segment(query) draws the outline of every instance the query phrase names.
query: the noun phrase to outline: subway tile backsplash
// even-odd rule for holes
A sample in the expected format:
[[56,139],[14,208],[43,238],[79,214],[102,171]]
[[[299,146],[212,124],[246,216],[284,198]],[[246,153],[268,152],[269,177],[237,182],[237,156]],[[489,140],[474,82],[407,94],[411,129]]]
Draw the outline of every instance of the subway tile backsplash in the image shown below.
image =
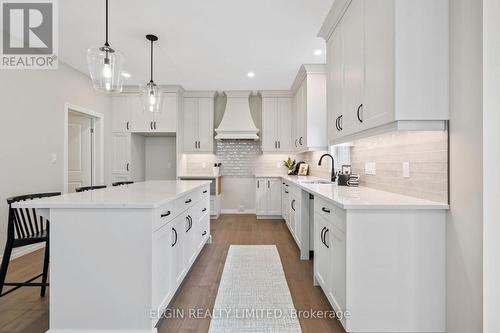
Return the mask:
[[[360,185],[425,199],[442,202],[448,202],[448,176],[447,131],[418,131],[416,132],[395,132],[376,136],[355,141],[351,151],[351,158],[352,172],[360,174]],[[366,162],[374,162],[376,166],[376,175],[368,175],[365,171]],[[403,177],[403,165],[405,161],[409,163],[409,178]]]

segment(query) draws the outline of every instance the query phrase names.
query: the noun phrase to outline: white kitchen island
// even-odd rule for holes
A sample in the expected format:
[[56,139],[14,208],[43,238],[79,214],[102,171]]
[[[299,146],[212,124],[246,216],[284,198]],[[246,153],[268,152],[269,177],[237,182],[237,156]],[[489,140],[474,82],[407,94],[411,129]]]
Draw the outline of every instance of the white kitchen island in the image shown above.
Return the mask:
[[159,316],[167,306],[203,247],[210,240],[209,181],[149,181],[134,184],[19,203],[15,206],[34,208],[50,220],[50,310],[49,333],[88,333],[112,333],[124,332],[145,333],[155,332]]

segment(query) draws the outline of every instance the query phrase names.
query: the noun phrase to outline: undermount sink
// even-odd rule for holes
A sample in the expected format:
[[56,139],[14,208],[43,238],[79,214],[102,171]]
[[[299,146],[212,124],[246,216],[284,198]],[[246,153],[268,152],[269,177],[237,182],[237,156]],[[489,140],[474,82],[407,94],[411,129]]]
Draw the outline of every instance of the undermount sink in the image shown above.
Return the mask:
[[322,184],[331,185],[335,183],[330,181],[324,180],[312,180],[308,181],[302,181],[299,183],[306,184]]

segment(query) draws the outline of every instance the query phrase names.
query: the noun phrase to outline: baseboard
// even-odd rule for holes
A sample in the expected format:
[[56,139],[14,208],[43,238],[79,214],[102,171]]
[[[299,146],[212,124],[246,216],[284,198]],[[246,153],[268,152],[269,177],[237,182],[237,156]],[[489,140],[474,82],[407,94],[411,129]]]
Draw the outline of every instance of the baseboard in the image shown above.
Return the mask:
[[37,243],[39,244],[35,244],[26,246],[19,248],[14,249],[11,256],[11,261],[15,259],[23,256],[28,254],[45,247],[45,243]]
[[283,217],[280,215],[261,215],[256,217],[258,218],[256,219],[270,219],[279,220],[283,220]]
[[256,213],[255,209],[246,209],[242,211],[241,211],[237,209],[222,209],[221,212],[221,214],[241,214],[243,215],[254,214]]

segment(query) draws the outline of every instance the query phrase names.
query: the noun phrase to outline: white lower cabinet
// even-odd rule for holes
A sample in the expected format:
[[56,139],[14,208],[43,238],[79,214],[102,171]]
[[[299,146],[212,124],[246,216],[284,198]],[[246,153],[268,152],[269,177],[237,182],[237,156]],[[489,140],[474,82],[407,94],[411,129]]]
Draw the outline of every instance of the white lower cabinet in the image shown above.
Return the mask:
[[272,216],[280,217],[282,214],[282,201],[281,197],[282,193],[282,183],[281,178],[256,178],[256,213],[257,217],[274,217]]
[[395,209],[390,210],[350,209],[343,209],[315,195],[314,204],[314,272],[315,284],[320,286],[335,311],[341,313],[343,317],[340,321],[346,332],[446,332],[445,321],[445,230],[446,216],[443,210],[417,210]]
[[286,223],[288,228],[300,251],[300,258],[303,260],[309,260],[309,250],[310,252],[309,243],[309,217],[308,219],[309,206],[308,193],[303,191],[296,185],[288,181],[282,181],[282,189],[284,198],[282,201],[282,216]]
[[153,236],[153,309],[163,312],[204,246],[210,238],[210,216],[209,205],[210,201],[207,187],[195,194],[179,199],[168,207],[158,210],[162,220],[158,224],[164,223],[158,230],[154,231]]

